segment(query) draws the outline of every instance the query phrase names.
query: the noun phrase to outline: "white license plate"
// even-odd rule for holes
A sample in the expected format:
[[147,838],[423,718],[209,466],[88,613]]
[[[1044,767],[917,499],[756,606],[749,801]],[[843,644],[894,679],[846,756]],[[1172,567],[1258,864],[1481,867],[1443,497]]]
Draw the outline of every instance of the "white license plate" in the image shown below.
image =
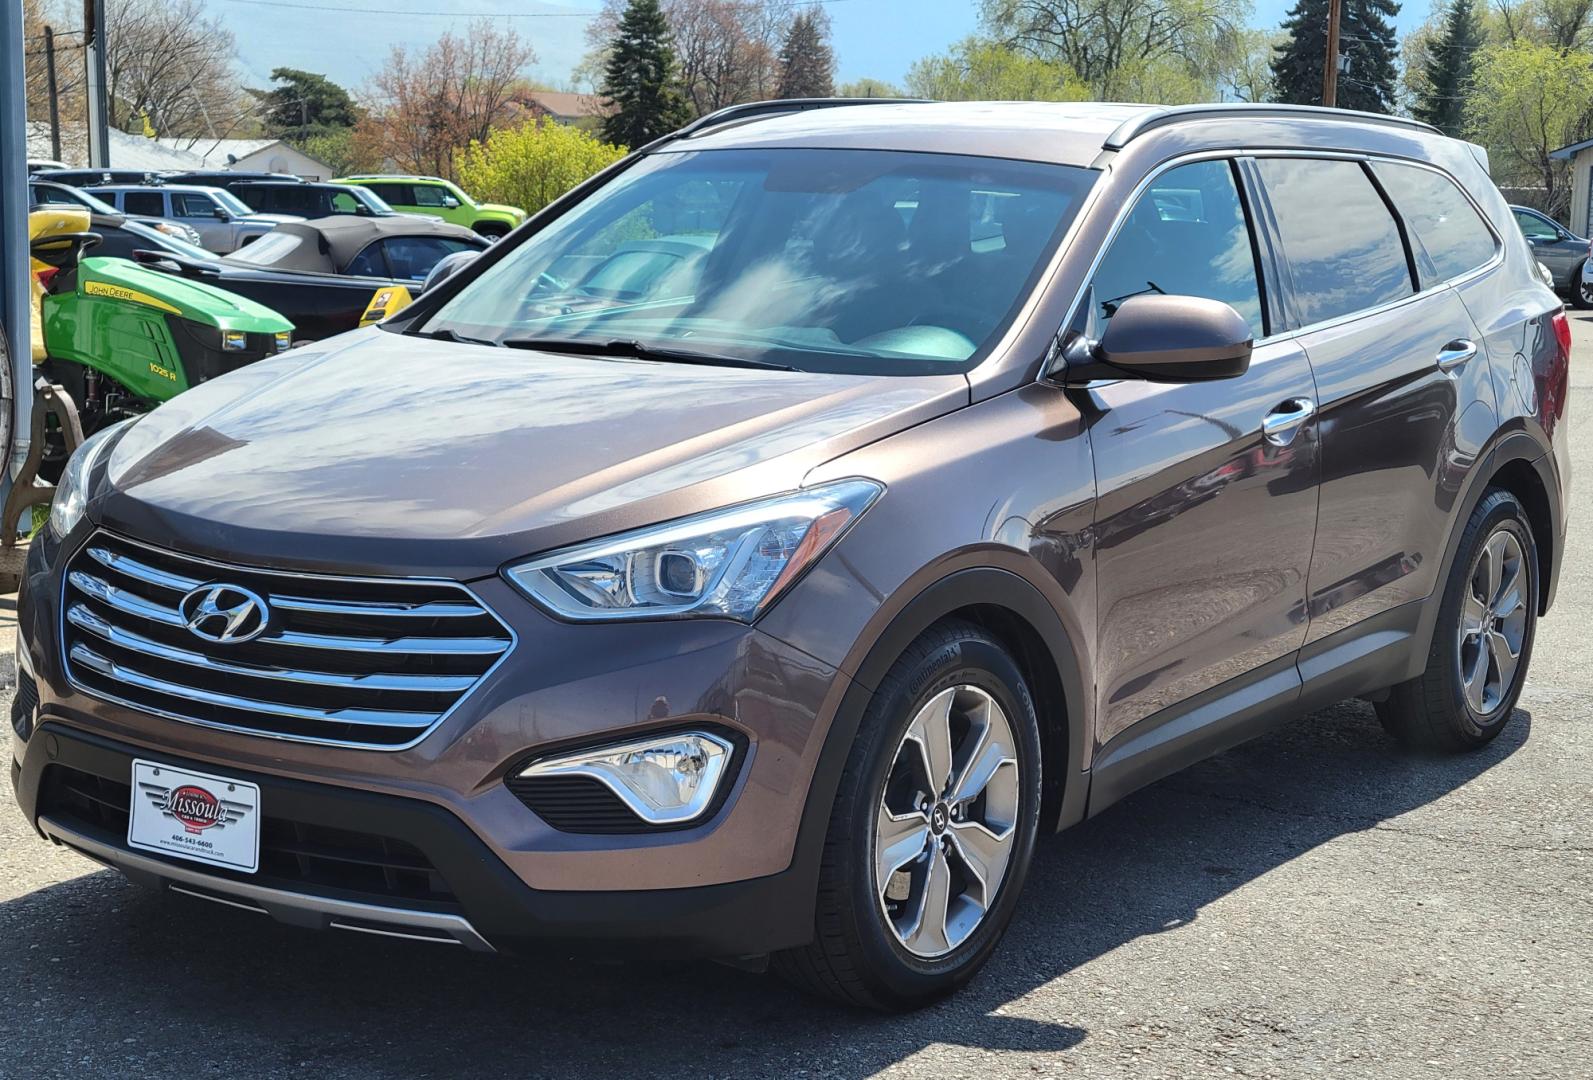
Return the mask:
[[135,760],[132,765],[132,794],[128,841],[131,847],[252,873],[258,870],[260,794],[256,784],[176,768],[151,761]]

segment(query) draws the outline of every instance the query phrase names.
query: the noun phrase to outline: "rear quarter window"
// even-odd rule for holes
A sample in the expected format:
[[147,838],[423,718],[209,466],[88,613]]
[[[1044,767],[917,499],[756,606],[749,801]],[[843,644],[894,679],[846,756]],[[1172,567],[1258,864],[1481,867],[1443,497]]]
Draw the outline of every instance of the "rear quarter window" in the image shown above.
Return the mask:
[[1261,158],[1256,161],[1272,208],[1293,283],[1294,300],[1302,325],[1309,325],[1365,310],[1413,295],[1414,288],[1404,246],[1392,213],[1358,161],[1298,158]]
[[1431,169],[1391,162],[1375,162],[1372,169],[1401,214],[1420,249],[1419,261],[1424,286],[1460,276],[1488,262],[1495,255],[1496,243],[1493,235],[1473,205],[1449,178]]

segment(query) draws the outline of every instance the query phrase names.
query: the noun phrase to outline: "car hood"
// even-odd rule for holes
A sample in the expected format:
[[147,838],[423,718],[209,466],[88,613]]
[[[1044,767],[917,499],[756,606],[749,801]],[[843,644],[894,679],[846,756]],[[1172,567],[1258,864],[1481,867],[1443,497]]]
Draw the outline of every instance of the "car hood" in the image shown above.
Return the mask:
[[813,465],[968,403],[968,383],[961,374],[897,378],[784,372],[556,355],[427,340],[367,327],[313,347],[293,350],[197,387],[139,420],[115,444],[91,504],[90,515],[111,529],[224,560],[302,569],[381,574],[435,574],[466,579],[492,573],[509,560],[597,536],[796,488]]
[[511,217],[517,220],[523,220],[527,215],[523,209],[506,204],[486,203],[476,203],[477,210],[491,212]]

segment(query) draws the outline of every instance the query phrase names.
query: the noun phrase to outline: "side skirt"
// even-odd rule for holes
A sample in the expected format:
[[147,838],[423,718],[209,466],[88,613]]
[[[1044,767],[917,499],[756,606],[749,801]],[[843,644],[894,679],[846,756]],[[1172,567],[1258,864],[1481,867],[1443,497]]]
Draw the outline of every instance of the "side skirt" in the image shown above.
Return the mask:
[[1285,721],[1348,698],[1374,693],[1405,679],[1426,599],[1396,607],[1144,719],[1101,747],[1095,756],[1089,788],[1087,816],[1093,816],[1133,792],[1186,767],[1257,736]]

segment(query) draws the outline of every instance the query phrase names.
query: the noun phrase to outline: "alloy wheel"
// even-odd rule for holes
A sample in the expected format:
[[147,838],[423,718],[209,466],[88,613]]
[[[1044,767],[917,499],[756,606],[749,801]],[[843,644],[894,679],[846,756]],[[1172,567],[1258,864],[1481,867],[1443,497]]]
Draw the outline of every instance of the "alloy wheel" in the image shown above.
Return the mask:
[[915,715],[894,755],[878,808],[873,846],[874,888],[885,921],[899,944],[915,957],[931,959],[949,954],[970,937],[992,907],[1008,869],[1017,836],[1020,795],[1019,745],[1005,712],[989,693],[971,685],[958,685],[933,696]]
[[1528,622],[1527,598],[1523,594],[1526,581],[1526,562],[1520,541],[1512,531],[1500,528],[1489,537],[1469,579],[1460,612],[1459,643],[1460,678],[1467,703],[1476,714],[1484,716],[1496,711],[1511,691],[1519,664]]

